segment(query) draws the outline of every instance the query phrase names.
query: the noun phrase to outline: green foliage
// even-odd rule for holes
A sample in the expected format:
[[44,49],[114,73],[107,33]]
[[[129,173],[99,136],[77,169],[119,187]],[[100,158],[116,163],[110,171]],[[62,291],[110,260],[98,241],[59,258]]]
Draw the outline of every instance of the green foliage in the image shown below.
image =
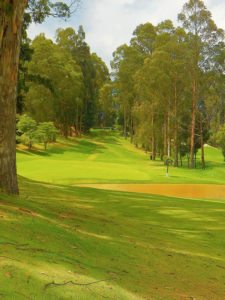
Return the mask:
[[221,126],[217,133],[216,133],[214,138],[215,138],[216,143],[221,147],[224,158],[225,161],[225,124],[222,126]]
[[73,126],[76,118],[77,108],[80,104],[83,91],[83,76],[80,68],[74,60],[69,52],[55,44],[51,40],[47,39],[42,35],[40,35],[33,41],[32,46],[34,51],[32,60],[28,65],[28,72],[32,75],[33,79],[30,84],[29,91],[26,98],[26,109],[38,122],[53,121],[58,124],[62,134],[66,136],[69,134],[70,127]]
[[108,69],[105,64],[95,53],[91,54],[90,49],[88,45],[85,40],[85,33],[82,26],[80,26],[77,32],[72,28],[60,29],[57,32],[57,36],[56,40],[58,45],[62,48],[67,50],[71,54],[73,58],[80,67],[82,72],[83,78],[83,82],[84,86],[83,93],[81,98],[82,102],[82,106],[79,109],[79,115],[77,119],[81,120],[80,121],[80,125],[82,131],[86,132],[97,123],[98,108],[99,102],[99,92],[104,83],[109,79],[109,73]]
[[60,1],[40,0],[29,0],[28,3],[28,7],[27,12],[30,16],[32,20],[33,21],[37,23],[42,23],[45,19],[45,18],[50,16],[57,17],[64,19],[68,19],[77,7],[79,5],[80,1],[79,0],[71,1]]
[[37,130],[37,122],[33,119],[30,117],[26,115],[21,115],[17,124],[17,128],[19,136],[19,140],[24,144],[26,145],[31,149],[33,144],[37,139],[36,128]]
[[106,81],[109,81],[109,72],[104,62],[95,54],[91,54],[89,47],[85,41],[85,34],[81,26],[78,32],[71,28],[61,29],[57,30],[56,43],[46,38],[43,34],[36,37],[31,44],[31,48],[33,52],[32,60],[26,64],[28,72],[26,77],[29,82],[29,89],[25,98],[25,109],[33,118],[39,122],[43,122],[54,121],[63,136],[74,135],[79,135],[83,132],[98,124],[98,116],[100,108],[100,104],[99,100],[100,94],[100,90]]
[[48,143],[56,141],[56,137],[58,133],[58,131],[55,126],[53,122],[45,122],[37,124],[37,122],[32,118],[24,114],[19,117],[17,124],[17,142],[20,142],[28,146],[30,150],[36,141],[44,144],[45,151],[47,148]]
[[115,97],[113,93],[114,89],[114,84],[111,82],[106,82],[102,87],[99,92],[99,112],[100,110],[99,117],[99,123],[101,127],[112,127],[116,124],[117,108],[116,101]]
[[205,166],[204,157],[204,144],[209,140],[210,132],[214,133],[225,119],[224,100],[224,32],[216,26],[210,13],[202,1],[198,0],[190,0],[185,4],[179,17],[182,27],[175,27],[170,20],[166,20],[155,26],[149,23],[139,25],[135,31],[129,45],[122,45],[114,52],[112,64],[113,76],[120,112],[119,124],[123,126],[124,136],[130,135],[132,141],[136,146],[141,145],[146,151],[150,151],[154,160],[158,154],[162,159],[165,155],[173,157],[175,166],[182,165],[183,150],[190,153],[190,167],[194,167],[193,160],[199,148],[202,152],[202,166]]
[[[29,0],[27,8],[24,14],[22,33],[21,48],[20,55],[19,74],[17,86],[17,112],[21,114],[24,112],[25,108],[24,100],[29,89],[28,82],[33,80],[36,81],[38,80],[45,85],[46,81],[40,76],[31,74],[28,74],[27,67],[26,63],[30,61],[32,56],[33,51],[30,46],[31,42],[27,34],[27,30],[29,26],[32,22],[41,23],[45,20],[45,18],[50,16],[65,19],[69,18],[73,14],[80,4],[80,0],[62,1],[38,0]],[[0,4],[7,8],[9,13],[12,13],[13,8],[12,4]]]
[[58,132],[58,131],[55,127],[53,123],[54,122],[42,122],[44,123],[40,123],[37,128],[37,132],[36,133],[39,141],[44,144],[45,151],[46,149],[47,151],[47,147],[48,143],[56,141],[56,136]]

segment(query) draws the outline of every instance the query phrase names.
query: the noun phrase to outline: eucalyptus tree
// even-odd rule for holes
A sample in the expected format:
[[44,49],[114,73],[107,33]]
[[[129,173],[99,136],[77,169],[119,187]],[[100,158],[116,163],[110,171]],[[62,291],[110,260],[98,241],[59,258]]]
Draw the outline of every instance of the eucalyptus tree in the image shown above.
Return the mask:
[[101,127],[110,127],[114,126],[116,122],[117,110],[117,100],[114,93],[114,83],[110,81],[107,81],[101,88],[99,92],[99,123]]
[[97,112],[98,101],[99,95],[99,91],[102,86],[109,78],[109,72],[107,67],[103,61],[95,54],[91,53],[89,45],[85,42],[85,33],[82,26],[80,26],[77,32],[72,28],[58,29],[57,34],[56,41],[59,46],[64,49],[70,52],[73,58],[80,67],[83,75],[84,88],[83,93],[82,101],[81,105],[77,107],[78,113],[77,121],[81,130],[85,132],[95,125]]
[[12,194],[19,194],[16,170],[16,146],[15,142],[16,138],[16,103],[19,61],[22,29],[26,8],[31,19],[36,22],[42,22],[46,16],[51,15],[66,18],[70,16],[73,7],[63,2],[56,2],[48,0],[15,0],[11,1],[7,0],[2,0],[0,3],[0,107],[1,105],[0,115],[0,189]]
[[134,75],[137,69],[140,64],[140,57],[137,50],[133,47],[126,45],[121,45],[113,54],[113,60],[111,64],[113,71],[113,76],[117,90],[119,95],[120,103],[120,108],[122,113],[123,119],[123,128],[124,136],[127,137],[129,132],[133,137],[133,130],[132,109],[133,105],[135,96],[134,95]]
[[191,77],[192,103],[191,122],[190,145],[190,167],[193,168],[195,167],[195,150],[196,128],[196,119],[199,96],[200,82],[201,71],[202,72],[206,71],[211,68],[212,57],[216,46],[223,38],[223,34],[222,30],[219,30],[213,21],[211,13],[208,11],[203,1],[199,0],[189,0],[183,7],[182,11],[178,17],[179,21],[181,22],[189,37],[189,70]]
[[152,54],[154,50],[155,40],[157,35],[156,28],[153,24],[149,23],[145,23],[138,26],[137,27],[133,33],[133,38],[132,38],[130,43],[132,47],[136,48],[138,52],[140,52],[143,56],[144,58]]
[[68,136],[70,134],[70,130],[74,125],[77,112],[77,106],[82,96],[83,90],[83,77],[80,66],[74,61],[70,53],[64,49],[62,49],[42,34],[36,37],[32,44],[33,54],[32,60],[28,65],[28,72],[36,76],[39,76],[49,81],[51,89],[50,91],[48,86],[44,87],[38,82],[31,82],[29,91],[26,98],[26,109],[38,122],[49,121],[54,121],[64,136]]

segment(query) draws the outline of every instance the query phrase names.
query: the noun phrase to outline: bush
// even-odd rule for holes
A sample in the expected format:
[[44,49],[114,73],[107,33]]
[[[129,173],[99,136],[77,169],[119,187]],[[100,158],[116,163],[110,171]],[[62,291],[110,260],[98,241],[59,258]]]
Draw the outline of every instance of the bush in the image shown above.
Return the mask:
[[56,136],[58,132],[58,131],[55,127],[53,123],[54,122],[42,122],[44,123],[40,123],[37,128],[37,135],[39,142],[43,143],[46,151],[48,143],[53,142],[56,140]]
[[21,117],[20,115],[17,125],[18,134],[17,139],[25,145],[27,145],[29,149],[31,149],[33,144],[37,139],[36,131],[37,127],[37,122],[33,119],[30,117],[26,115],[22,115]]

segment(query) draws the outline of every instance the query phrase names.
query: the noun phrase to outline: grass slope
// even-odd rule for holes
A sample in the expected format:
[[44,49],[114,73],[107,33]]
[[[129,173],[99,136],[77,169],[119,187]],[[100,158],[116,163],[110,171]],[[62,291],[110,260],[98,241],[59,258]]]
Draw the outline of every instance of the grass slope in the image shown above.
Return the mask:
[[224,163],[218,150],[206,147],[209,168],[205,170],[171,169],[171,178],[165,178],[165,168],[161,162],[149,162],[147,156],[114,133],[105,134],[100,132],[78,141],[63,141],[50,147],[46,153],[42,151],[29,152],[23,149],[18,150],[19,173],[30,179],[20,178],[21,199],[0,195],[0,299],[24,299],[47,300],[60,299],[91,300],[95,299],[136,300],[146,299],[161,300],[195,299],[200,300],[223,300],[225,293],[225,201],[197,200],[187,200],[158,196],[72,187],[71,184],[82,182],[181,182],[224,183]]
[[170,177],[166,179],[165,172],[165,167],[161,161],[153,162],[149,161],[149,157],[143,151],[136,149],[129,142],[125,140],[116,133],[97,132],[95,131],[88,137],[77,140],[62,140],[58,143],[50,146],[47,152],[41,151],[39,146],[39,151],[29,152],[25,149],[18,150],[18,171],[20,175],[36,180],[54,183],[68,184],[85,183],[127,183],[131,182],[140,183],[211,183],[224,184],[225,174],[225,164],[220,150],[210,147],[206,147],[206,153],[207,169],[203,171],[199,165],[197,170],[191,170],[186,167],[182,168],[170,168]]
[[[225,202],[202,200],[186,200],[137,194],[133,193],[111,192],[73,187],[43,184],[22,179],[21,184],[21,199],[0,196],[0,299],[7,299],[108,299],[154,299],[158,300],[182,299],[223,300],[225,293]],[[111,281],[97,283],[89,286],[70,285],[45,287],[50,283],[63,283],[70,281],[83,284],[107,279]]]

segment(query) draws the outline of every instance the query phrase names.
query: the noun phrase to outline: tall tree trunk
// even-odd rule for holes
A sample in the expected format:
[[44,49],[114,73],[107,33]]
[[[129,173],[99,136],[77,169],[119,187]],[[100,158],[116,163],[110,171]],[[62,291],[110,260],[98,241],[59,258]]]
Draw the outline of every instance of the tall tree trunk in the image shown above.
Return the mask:
[[191,168],[195,168],[195,131],[196,119],[196,115],[197,95],[197,91],[196,80],[193,80],[192,93],[192,113],[191,130],[191,135],[190,152],[190,166]]
[[126,140],[127,138],[127,113],[125,105],[124,107],[124,136]]
[[0,189],[1,189],[10,194],[19,194],[16,170],[16,97],[18,70],[22,27],[24,12],[27,2],[24,0],[4,0],[0,2]]
[[183,162],[182,155],[180,155],[180,162],[182,168],[183,166]]
[[152,150],[152,160],[155,161],[156,157],[156,150],[155,135],[155,125],[154,114],[153,103],[152,106],[152,125],[151,123],[152,131],[152,148],[151,146]]
[[167,156],[170,157],[171,157],[171,145],[170,130],[170,116],[168,111],[168,117],[167,121],[168,123],[167,132],[168,130],[167,134],[168,138],[167,136]]
[[164,124],[163,128],[164,132],[163,137],[163,156],[166,156],[167,154],[167,116],[165,112],[164,117]]
[[177,112],[177,83],[175,79],[174,90],[174,120],[175,124],[174,127],[174,166],[177,167],[178,167],[179,163],[178,152],[178,129]]
[[134,126],[132,114],[131,113],[130,120],[130,139],[131,143],[133,143],[134,135]]
[[75,121],[75,135],[78,136],[79,136],[79,106],[77,102],[76,114]]
[[206,165],[205,167],[205,157],[204,144],[203,129],[203,122],[202,113],[200,113],[200,132],[201,148],[201,157],[202,169],[205,169]]

